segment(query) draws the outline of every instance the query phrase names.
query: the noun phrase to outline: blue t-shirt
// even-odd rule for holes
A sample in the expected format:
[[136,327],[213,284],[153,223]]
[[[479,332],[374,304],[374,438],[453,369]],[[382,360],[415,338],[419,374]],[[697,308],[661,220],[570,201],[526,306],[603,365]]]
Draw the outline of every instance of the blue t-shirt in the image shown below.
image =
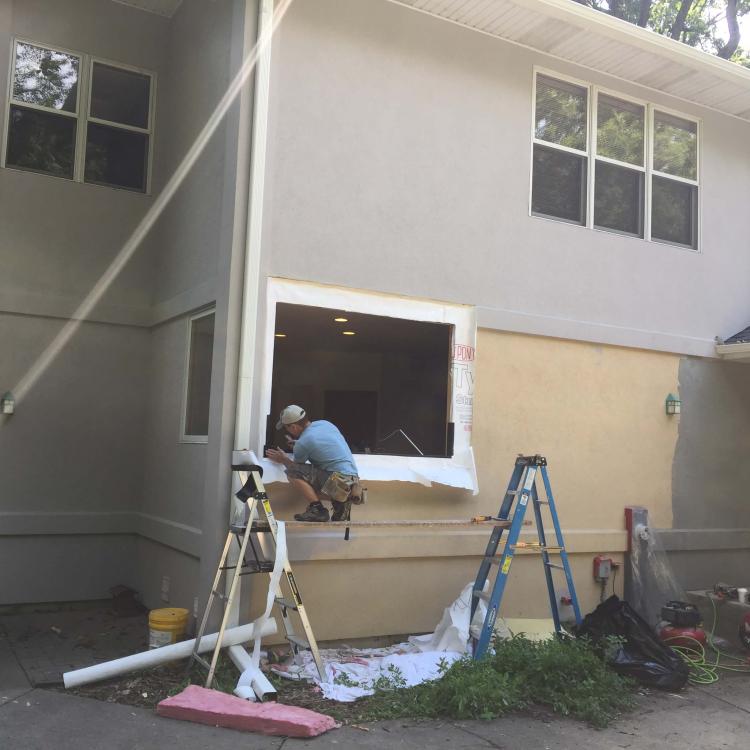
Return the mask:
[[342,434],[335,425],[325,420],[317,420],[309,424],[295,443],[293,453],[295,462],[304,463],[309,460],[314,467],[331,472],[335,471],[350,475],[357,475],[357,469],[351,452]]

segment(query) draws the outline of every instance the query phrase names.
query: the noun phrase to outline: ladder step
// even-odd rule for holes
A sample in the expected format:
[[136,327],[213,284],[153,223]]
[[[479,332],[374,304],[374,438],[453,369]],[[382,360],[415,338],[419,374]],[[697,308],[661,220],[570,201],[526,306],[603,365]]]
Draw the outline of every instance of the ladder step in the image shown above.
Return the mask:
[[502,560],[502,556],[485,556],[484,559],[492,565],[500,565],[500,564]]
[[288,641],[294,645],[304,649],[310,649],[310,644],[306,638],[292,634],[286,636]]
[[218,590],[214,589],[212,589],[211,593],[215,596],[225,601],[227,597],[224,593]]
[[259,563],[251,562],[246,562],[240,575],[244,575],[260,573],[271,573],[274,567],[274,563],[270,561],[260,561]]
[[293,600],[289,600],[279,597],[275,599],[276,604],[286,609],[290,609],[298,612],[298,606]]
[[473,597],[489,603],[490,599],[490,594],[482,591],[473,591],[472,594]]
[[559,553],[565,550],[562,546],[546,546],[536,543],[521,543],[523,542],[511,545],[511,549],[523,551],[541,552],[544,551],[555,553]]
[[565,570],[565,568],[561,565],[549,562],[545,563],[548,567],[561,570]]

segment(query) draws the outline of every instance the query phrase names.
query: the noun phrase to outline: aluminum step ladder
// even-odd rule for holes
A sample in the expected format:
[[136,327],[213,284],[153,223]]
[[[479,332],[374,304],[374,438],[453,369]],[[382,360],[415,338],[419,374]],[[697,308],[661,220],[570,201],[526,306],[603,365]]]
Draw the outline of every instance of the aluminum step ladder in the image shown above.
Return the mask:
[[[229,616],[241,576],[264,572],[271,575],[275,564],[264,553],[264,540],[259,536],[270,537],[275,549],[277,540],[278,526],[262,481],[263,467],[244,462],[232,465],[232,470],[238,473],[241,487],[236,496],[247,504],[243,522],[236,521],[230,526],[188,667],[196,662],[209,671],[205,685],[208,689],[212,683]],[[325,681],[325,670],[303,601],[287,555],[284,559],[282,581],[286,581],[290,597],[277,596],[275,602],[280,611],[286,638],[290,645],[295,663],[302,664],[301,651],[310,650],[321,681]],[[217,599],[225,601],[224,612],[212,657],[210,662],[199,655],[198,651],[213,605]],[[233,570],[228,595],[218,590],[223,572]],[[234,540],[240,548],[236,565],[228,564],[230,549]],[[290,612],[296,612],[303,634],[296,633]],[[257,519],[262,511],[266,521]]]
[[[563,570],[577,625],[581,623],[581,615],[566,550],[548,475],[546,458],[540,455],[526,456],[518,455],[497,519],[506,523],[496,526],[492,532],[472,590],[471,623],[480,600],[487,602],[487,611],[479,638],[473,640],[473,655],[476,660],[485,655],[493,637],[495,622],[500,608],[505,587],[516,551],[520,550],[540,553],[549,596],[550,607],[556,632],[562,633],[559,608],[552,574],[553,570]],[[539,542],[531,543],[518,542],[529,500],[533,508]],[[543,522],[542,509],[544,505],[548,507],[555,533],[554,545],[548,545]],[[492,566],[497,567],[497,573],[490,593],[483,592]],[[536,489],[537,474],[541,474],[546,500],[541,500]],[[510,527],[502,553],[498,556],[498,547],[509,519]],[[559,555],[560,563],[552,562],[551,555]]]

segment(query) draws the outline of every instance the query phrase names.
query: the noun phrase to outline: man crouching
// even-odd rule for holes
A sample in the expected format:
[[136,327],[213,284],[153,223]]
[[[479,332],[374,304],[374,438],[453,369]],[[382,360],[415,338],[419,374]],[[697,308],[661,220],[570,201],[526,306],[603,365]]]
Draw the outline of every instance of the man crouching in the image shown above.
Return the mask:
[[290,405],[282,410],[276,429],[285,429],[287,442],[293,447],[293,461],[282,449],[267,449],[266,457],[285,466],[287,476],[292,487],[301,494],[308,503],[307,509],[302,513],[294,514],[297,521],[329,522],[329,510],[320,502],[324,499],[331,501],[333,510],[330,520],[337,521],[349,520],[353,490],[359,487],[357,469],[351,452],[342,434],[334,424],[325,420],[309,421],[304,409],[297,405]]

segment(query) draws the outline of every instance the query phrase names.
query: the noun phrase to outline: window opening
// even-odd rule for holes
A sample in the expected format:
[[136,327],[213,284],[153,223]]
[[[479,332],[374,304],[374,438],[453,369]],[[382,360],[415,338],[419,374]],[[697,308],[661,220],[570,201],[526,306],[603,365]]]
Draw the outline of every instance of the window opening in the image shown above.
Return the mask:
[[267,423],[266,443],[270,445],[280,444],[281,437],[275,430],[277,415],[285,405],[296,403],[304,407],[312,419],[326,419],[339,427],[354,453],[418,456],[448,457],[453,455],[452,427],[449,423],[451,349],[454,326],[447,324],[418,321],[279,302],[276,306],[276,313],[270,414]]

